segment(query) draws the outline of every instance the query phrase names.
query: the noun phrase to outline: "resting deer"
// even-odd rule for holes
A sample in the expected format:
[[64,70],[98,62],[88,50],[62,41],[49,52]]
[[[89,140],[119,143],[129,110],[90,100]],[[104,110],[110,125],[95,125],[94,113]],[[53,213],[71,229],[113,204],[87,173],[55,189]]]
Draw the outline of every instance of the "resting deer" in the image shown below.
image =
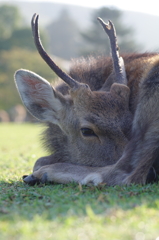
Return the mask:
[[26,183],[30,184],[52,182],[63,183],[76,182],[82,184],[87,184],[91,183],[97,185],[101,183],[105,183],[109,186],[135,183],[136,184],[144,184],[155,180],[159,170],[158,163],[159,151],[159,55],[156,53],[148,53],[119,56],[115,29],[111,20],[107,25],[102,19],[98,19],[108,36],[110,41],[111,49],[111,58],[107,57],[101,57],[85,59],[74,61],[69,73],[69,75],[62,71],[46,53],[41,43],[38,28],[38,15],[34,14],[32,21],[32,28],[35,44],[41,56],[51,68],[64,82],[64,83],[54,88],[46,80],[34,73],[27,70],[18,70],[15,74],[15,80],[18,91],[24,104],[30,113],[42,122],[46,123],[47,128],[44,134],[44,141],[45,145],[51,152],[50,156],[43,157],[37,160],[34,166],[32,174],[23,178]]

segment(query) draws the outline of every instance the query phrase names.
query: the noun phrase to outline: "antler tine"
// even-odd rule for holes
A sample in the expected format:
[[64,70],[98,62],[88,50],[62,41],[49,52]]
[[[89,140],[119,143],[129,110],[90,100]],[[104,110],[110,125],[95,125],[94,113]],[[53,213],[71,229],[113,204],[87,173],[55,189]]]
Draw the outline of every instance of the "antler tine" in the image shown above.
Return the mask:
[[111,23],[110,19],[107,25],[101,18],[98,18],[98,19],[108,36],[110,41],[112,57],[114,68],[115,73],[116,77],[116,82],[127,85],[127,81],[125,69],[123,58],[119,56],[119,49],[118,47],[116,33],[115,28],[112,22]]
[[55,73],[63,80],[72,88],[77,88],[79,87],[79,83],[75,81],[72,77],[67,74],[60,69],[49,56],[46,52],[42,45],[40,38],[38,27],[38,21],[39,15],[35,14],[34,14],[32,18],[31,24],[32,28],[32,31],[34,39],[35,44],[38,51],[41,56],[44,60]]

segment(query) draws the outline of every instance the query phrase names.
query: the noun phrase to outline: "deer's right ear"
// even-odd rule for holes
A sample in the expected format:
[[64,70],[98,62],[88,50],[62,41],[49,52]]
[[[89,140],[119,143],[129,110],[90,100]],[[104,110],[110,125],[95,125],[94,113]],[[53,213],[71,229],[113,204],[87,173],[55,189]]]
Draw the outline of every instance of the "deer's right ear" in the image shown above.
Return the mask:
[[21,97],[22,101],[30,113],[38,119],[44,122],[51,122],[57,124],[59,124],[59,115],[61,111],[64,107],[64,97],[59,93],[55,91],[48,81],[47,81],[38,75],[30,71],[24,70],[20,69],[22,70],[18,70],[15,74],[15,78],[16,86]]

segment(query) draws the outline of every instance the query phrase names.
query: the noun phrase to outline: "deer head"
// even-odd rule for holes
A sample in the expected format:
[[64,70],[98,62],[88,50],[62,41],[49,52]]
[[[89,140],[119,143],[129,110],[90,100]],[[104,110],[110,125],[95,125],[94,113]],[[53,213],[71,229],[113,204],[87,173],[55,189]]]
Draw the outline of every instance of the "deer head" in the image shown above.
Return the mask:
[[126,74],[123,60],[119,55],[116,37],[115,28],[110,20],[108,24],[104,23],[99,17],[99,21],[108,35],[110,40],[111,50],[113,65],[113,70],[103,86],[99,91],[92,91],[88,85],[83,83],[81,78],[80,83],[61,70],[48,55],[41,44],[38,28],[38,15],[34,14],[32,21],[32,28],[35,44],[41,56],[44,60],[51,68],[69,87],[69,95],[63,95],[53,87],[46,80],[34,73],[27,70],[18,70],[15,74],[15,82],[21,98],[24,104],[30,113],[42,122],[48,122],[57,125],[60,130],[60,134],[66,139],[66,146],[63,146],[69,153],[70,162],[93,166],[104,166],[116,162],[121,155],[128,140],[128,131],[131,127],[132,117],[129,108],[129,89],[127,86]]

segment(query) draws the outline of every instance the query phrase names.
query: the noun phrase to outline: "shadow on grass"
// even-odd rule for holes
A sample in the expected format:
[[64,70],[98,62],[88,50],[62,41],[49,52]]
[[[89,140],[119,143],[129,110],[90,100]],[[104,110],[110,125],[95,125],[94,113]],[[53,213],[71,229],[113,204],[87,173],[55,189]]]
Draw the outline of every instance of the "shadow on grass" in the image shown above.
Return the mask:
[[35,215],[44,216],[48,220],[60,218],[63,222],[69,215],[79,217],[87,215],[87,207],[89,206],[93,211],[95,215],[106,214],[114,209],[121,209],[125,211],[144,205],[148,208],[156,208],[158,205],[159,192],[157,184],[150,184],[143,186],[139,185],[123,186],[108,187],[103,185],[98,187],[90,186],[80,186],[76,184],[69,184],[65,185],[61,184],[53,184],[43,185],[29,186],[20,181],[14,181],[10,182],[0,181],[0,188],[1,192],[0,199],[0,219],[10,221],[15,221],[15,219],[23,219],[32,220]]

